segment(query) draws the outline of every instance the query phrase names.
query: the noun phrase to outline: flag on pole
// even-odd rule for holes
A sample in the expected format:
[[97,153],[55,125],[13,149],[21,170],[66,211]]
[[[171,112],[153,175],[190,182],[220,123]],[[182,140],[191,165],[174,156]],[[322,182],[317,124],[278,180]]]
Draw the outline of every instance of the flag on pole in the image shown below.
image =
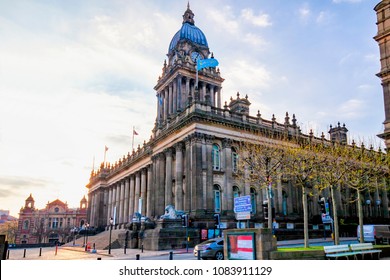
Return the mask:
[[105,151],[107,151],[109,149],[106,145],[105,147]]
[[138,134],[133,128],[133,133],[134,135],[138,135]]
[[215,67],[219,64],[217,60],[213,58],[209,58],[211,59],[198,59],[197,62],[197,70],[200,70],[204,68],[211,67]]

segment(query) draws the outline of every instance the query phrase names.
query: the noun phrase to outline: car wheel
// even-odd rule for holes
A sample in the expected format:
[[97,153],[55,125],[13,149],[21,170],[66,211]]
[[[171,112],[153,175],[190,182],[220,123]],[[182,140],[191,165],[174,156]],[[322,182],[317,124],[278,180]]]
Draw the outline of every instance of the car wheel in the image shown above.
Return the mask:
[[219,251],[218,251],[215,256],[216,260],[223,260],[224,258],[223,252]]

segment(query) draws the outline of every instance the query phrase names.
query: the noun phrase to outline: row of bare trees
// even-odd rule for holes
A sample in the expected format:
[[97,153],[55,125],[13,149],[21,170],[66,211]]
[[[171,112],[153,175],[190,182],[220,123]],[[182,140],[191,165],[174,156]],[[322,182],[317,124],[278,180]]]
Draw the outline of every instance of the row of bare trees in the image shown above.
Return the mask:
[[[363,227],[362,193],[368,192],[379,189],[388,188],[390,158],[388,154],[372,148],[367,149],[363,144],[359,146],[342,144],[312,137],[304,138],[270,137],[269,135],[263,136],[259,135],[256,141],[240,142],[239,165],[238,179],[258,189],[266,189],[269,203],[272,199],[272,181],[283,176],[292,182],[294,186],[301,189],[304,227],[304,246],[309,248],[309,222],[307,197],[313,194],[313,189],[320,193],[325,189],[329,188],[332,202],[335,244],[339,244],[339,225],[338,220],[336,192],[344,188],[350,188],[355,195],[349,199],[357,202],[360,229],[362,233]],[[269,211],[268,228],[272,228],[272,211]],[[360,234],[362,243],[363,234]]]

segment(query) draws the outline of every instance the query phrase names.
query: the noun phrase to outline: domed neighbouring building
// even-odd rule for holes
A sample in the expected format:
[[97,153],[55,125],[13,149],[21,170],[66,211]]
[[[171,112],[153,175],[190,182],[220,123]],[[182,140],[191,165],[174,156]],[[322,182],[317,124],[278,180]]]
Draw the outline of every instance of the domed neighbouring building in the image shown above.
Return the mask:
[[[234,198],[241,196],[249,196],[252,210],[247,225],[251,227],[264,227],[267,223],[263,207],[268,198],[267,190],[243,181],[238,175],[239,143],[260,137],[261,141],[267,141],[267,135],[282,134],[306,139],[315,137],[311,134],[304,134],[297,125],[295,114],[290,116],[287,112],[283,123],[278,123],[274,117],[270,120],[262,118],[259,110],[255,116],[250,114],[251,105],[248,96],[237,93],[227,102],[222,103],[221,92],[223,81],[219,68],[209,67],[197,71],[196,64],[199,59],[209,59],[215,56],[210,51],[207,39],[203,32],[195,26],[194,14],[188,5],[183,17],[182,26],[173,37],[168,48],[167,60],[164,61],[162,71],[154,88],[156,95],[157,116],[150,140],[136,150],[125,155],[114,164],[102,163],[98,171],[92,171],[87,187],[89,191],[88,219],[91,226],[109,228],[110,221],[115,220],[114,230],[126,231],[125,227],[136,212],[155,221],[163,214],[168,204],[188,214],[191,221],[191,228],[197,230],[199,239],[207,238],[216,234],[214,215],[220,214],[220,228],[236,228],[238,223],[234,211]],[[273,199],[274,216],[283,229],[287,224],[294,229],[300,226],[302,214],[301,190],[294,186],[294,180],[280,177],[273,179],[274,188]],[[347,127],[338,125],[329,130],[329,140],[334,141],[347,142]],[[337,197],[343,217],[356,216],[356,205],[352,203],[343,203],[343,194],[339,193]],[[324,193],[314,193],[309,202],[310,218],[318,217],[322,213],[318,201]],[[382,205],[388,205],[388,192],[371,195],[382,198]],[[388,207],[382,207],[379,215],[389,216]],[[318,141],[326,141],[323,134]]]

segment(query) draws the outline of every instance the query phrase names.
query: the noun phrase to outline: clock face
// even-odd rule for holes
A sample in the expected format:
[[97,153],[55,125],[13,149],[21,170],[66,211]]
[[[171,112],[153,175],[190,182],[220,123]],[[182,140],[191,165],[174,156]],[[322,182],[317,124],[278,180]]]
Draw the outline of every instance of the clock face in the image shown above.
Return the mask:
[[197,52],[192,52],[191,54],[191,58],[193,62],[195,62],[199,59],[203,59],[203,56]]

